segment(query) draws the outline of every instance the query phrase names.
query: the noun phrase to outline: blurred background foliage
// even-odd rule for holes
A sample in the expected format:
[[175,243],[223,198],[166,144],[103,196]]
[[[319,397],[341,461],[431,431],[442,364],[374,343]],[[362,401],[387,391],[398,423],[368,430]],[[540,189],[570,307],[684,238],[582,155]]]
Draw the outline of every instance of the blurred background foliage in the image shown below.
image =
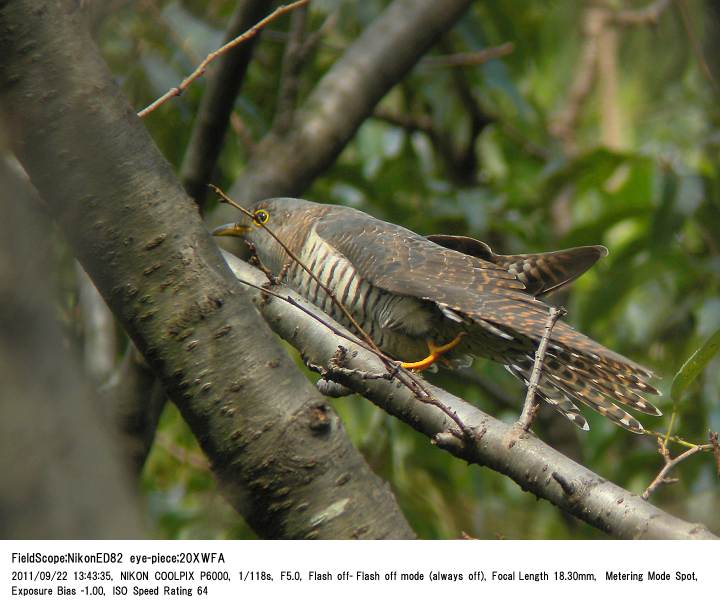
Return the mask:
[[[554,300],[568,307],[570,322],[604,344],[658,371],[665,396],[656,401],[667,416],[642,421],[648,428],[665,431],[672,408],[668,389],[675,373],[698,346],[720,326],[720,220],[719,113],[720,2],[698,0],[670,2],[477,1],[461,21],[378,106],[337,160],[303,197],[348,205],[423,233],[456,233],[478,237],[502,253],[533,252],[601,242],[611,254]],[[390,483],[414,529],[424,538],[458,538],[462,533],[481,538],[602,538],[603,534],[536,499],[504,476],[457,460],[430,445],[427,439],[358,397],[333,401],[348,431],[375,471]],[[207,54],[219,46],[236,0],[114,1],[92,23],[103,52],[129,99],[138,110],[182,80]],[[252,533],[225,503],[193,437],[172,405],[167,405],[141,484],[157,536],[175,538],[253,537]],[[590,412],[590,433],[578,432],[558,415],[543,416],[535,429],[540,437],[601,475],[633,491],[642,492],[663,465],[653,438],[635,437]],[[226,189],[241,176],[253,146],[272,126],[289,19],[284,16],[261,35],[239,98],[214,181]],[[300,101],[369,22],[389,3],[381,0],[314,0],[308,13],[308,32],[325,27],[319,43],[302,68]],[[720,483],[711,455],[696,455],[677,468],[678,483],[661,487],[651,500],[678,516],[720,529]],[[429,377],[495,416],[511,422],[518,415],[525,391],[500,367],[482,360],[469,370]],[[714,358],[684,395],[675,432],[692,442],[706,443],[708,430],[720,428],[720,358]],[[165,156],[179,168],[205,84],[202,79],[144,120]],[[512,52],[481,64],[447,65],[450,54],[475,52],[512,42]],[[659,7],[657,19],[636,25],[621,21],[620,14]],[[597,30],[598,12],[614,17]]]

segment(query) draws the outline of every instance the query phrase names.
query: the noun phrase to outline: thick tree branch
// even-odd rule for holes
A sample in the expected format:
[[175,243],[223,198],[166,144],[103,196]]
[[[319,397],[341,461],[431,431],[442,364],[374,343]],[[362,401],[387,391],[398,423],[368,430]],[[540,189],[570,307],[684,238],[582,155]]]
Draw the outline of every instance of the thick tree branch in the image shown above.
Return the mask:
[[[315,87],[295,116],[295,129],[281,136],[272,132],[258,144],[242,178],[234,186],[230,194],[236,201],[245,202],[279,195],[290,196],[301,193],[322,171],[332,164],[337,156],[378,102],[413,66],[431,45],[452,26],[470,4],[470,0],[396,0],[381,14],[345,52]],[[220,213],[230,215],[229,210]]]
[[152,371],[135,345],[130,343],[119,365],[108,380],[100,389],[100,394],[109,411],[105,414],[114,422],[123,442],[125,453],[133,471],[139,474],[152,447],[158,422],[164,406],[168,399],[162,384]]
[[[344,384],[426,435],[442,448],[471,463],[481,464],[510,477],[525,490],[549,501],[568,513],[613,536],[621,538],[646,538],[709,539],[717,538],[703,525],[690,523],[674,517],[610,482],[554,450],[535,437],[528,436],[509,446],[507,440],[513,432],[513,427],[497,420],[458,398],[424,382],[475,434],[475,441],[469,444],[458,431],[456,424],[436,406],[421,401],[409,390],[395,380],[384,379],[385,368],[376,356],[354,343],[346,341],[295,306],[278,298],[262,298],[258,290],[255,300],[265,319],[277,333],[301,351],[303,358],[328,371],[329,378]],[[225,257],[236,275],[245,281],[261,285],[267,280],[263,274],[226,252]],[[274,287],[278,294],[289,296],[332,325],[334,321],[285,287]],[[330,365],[340,346],[348,351],[342,369]]]
[[49,232],[46,218],[31,212],[37,206],[28,184],[0,158],[0,186],[6,202],[0,227],[0,421],[0,533],[2,539],[135,538],[143,536],[142,518],[129,475],[122,464],[121,452],[98,410],[95,396],[83,377],[80,366],[65,344],[52,302],[53,295],[46,260],[51,244],[37,237]]
[[[212,175],[218,160],[231,114],[252,56],[256,36],[223,56],[209,74],[201,104],[193,124],[193,128],[180,171],[181,179],[188,193],[202,208],[207,195],[207,184],[212,181]],[[241,0],[228,26],[225,37],[226,41],[233,40],[259,21],[267,7],[267,0]]]
[[300,73],[305,57],[303,50],[308,7],[304,6],[294,11],[290,17],[290,26],[288,39],[283,57],[282,68],[274,120],[272,130],[281,135],[291,127],[297,100]]
[[293,364],[236,282],[202,224],[196,209],[118,88],[94,46],[74,1],[14,0],[0,4],[0,105],[10,142],[93,281],[168,392],[204,449],[229,501],[261,535],[268,537],[341,538],[413,537],[388,488],[373,474],[348,440],[337,417]]

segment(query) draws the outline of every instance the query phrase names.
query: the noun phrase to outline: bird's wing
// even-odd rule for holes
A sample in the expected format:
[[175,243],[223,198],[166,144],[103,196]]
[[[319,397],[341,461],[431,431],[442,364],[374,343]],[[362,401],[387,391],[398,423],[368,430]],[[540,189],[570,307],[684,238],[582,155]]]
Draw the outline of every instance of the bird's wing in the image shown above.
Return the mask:
[[363,214],[362,221],[358,221],[356,210],[342,210],[343,213],[329,214],[316,225],[317,235],[347,258],[362,277],[377,287],[391,293],[419,298],[453,310],[473,318],[482,318],[489,322],[498,321],[494,307],[501,303],[521,302],[524,308],[537,309],[540,318],[544,319],[548,308],[527,292],[523,283],[506,270],[489,261],[465,255],[435,244],[405,228],[384,222]]
[[[481,257],[467,255],[432,242],[402,227],[386,223],[364,214],[360,222],[355,210],[345,210],[341,213],[327,214],[316,226],[317,235],[346,257],[364,279],[387,292],[418,298],[435,304],[441,309],[447,308],[486,327],[491,326],[517,341],[519,350],[528,338],[536,348],[543,334],[548,317],[549,307],[535,298],[513,274],[501,266]],[[553,330],[548,352],[549,372],[552,385],[573,399],[597,410],[621,426],[636,432],[643,430],[640,424],[620,409],[613,415],[608,397],[623,404],[651,414],[658,412],[634,392],[659,393],[644,380],[653,376],[651,371],[603,346],[559,320]],[[527,360],[519,363],[518,367],[527,368]],[[525,346],[517,355],[528,351]]]
[[470,237],[449,235],[428,235],[427,239],[444,247],[492,262],[505,269],[522,281],[528,292],[536,296],[546,295],[572,281],[589,269],[602,257],[607,256],[607,249],[602,246],[584,246],[544,253],[511,255],[501,255],[494,253],[490,247],[483,242]]
[[[316,226],[317,235],[347,258],[362,277],[374,285],[388,292],[422,299],[456,312],[475,321],[488,323],[538,341],[542,337],[549,310],[547,305],[536,299],[512,273],[491,261],[468,255],[440,246],[402,227],[381,221],[356,211],[344,209],[325,216]],[[567,339],[586,338],[565,324],[558,323],[553,333],[555,340],[564,342],[563,335],[567,333]]]

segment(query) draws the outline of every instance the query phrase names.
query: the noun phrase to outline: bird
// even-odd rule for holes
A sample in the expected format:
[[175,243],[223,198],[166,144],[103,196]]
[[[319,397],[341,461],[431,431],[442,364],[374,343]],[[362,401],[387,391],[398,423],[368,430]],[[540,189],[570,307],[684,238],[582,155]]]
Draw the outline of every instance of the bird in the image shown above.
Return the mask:
[[[421,371],[433,365],[460,366],[479,356],[502,363],[510,373],[529,386],[536,351],[544,333],[550,307],[539,299],[581,275],[608,252],[603,246],[584,246],[538,254],[499,255],[483,242],[470,237],[447,235],[420,235],[404,227],[384,221],[351,207],[281,197],[258,201],[239,221],[214,228],[213,235],[245,238],[262,264],[289,286],[355,334],[362,334],[337,303],[341,303],[378,348],[410,370]],[[589,407],[629,432],[644,433],[642,424],[626,408],[657,417],[663,414],[641,394],[661,395],[649,382],[655,374],[649,369],[601,345],[564,322],[558,320],[551,333],[536,394],[540,403],[553,409],[584,431],[590,427],[578,406]],[[306,270],[310,270],[334,295],[333,299]]]

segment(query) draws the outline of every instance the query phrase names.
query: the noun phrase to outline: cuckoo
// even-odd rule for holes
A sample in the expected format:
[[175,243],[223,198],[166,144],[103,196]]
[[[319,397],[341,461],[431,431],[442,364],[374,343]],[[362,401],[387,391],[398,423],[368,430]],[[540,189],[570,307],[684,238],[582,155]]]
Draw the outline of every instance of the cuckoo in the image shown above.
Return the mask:
[[[587,246],[546,253],[507,256],[495,254],[489,246],[472,238],[443,235],[421,236],[400,226],[385,222],[355,209],[288,198],[261,200],[241,221],[215,228],[214,236],[241,236],[253,245],[261,262],[293,288],[351,331],[358,332],[341,309],[297,261],[301,261],[328,288],[384,353],[401,362],[403,367],[421,371],[436,362],[451,366],[466,363],[477,355],[499,362],[528,385],[536,352],[548,318],[549,306],[538,299],[581,275],[608,251],[603,246]],[[660,394],[647,382],[653,375],[650,370],[605,347],[561,321],[556,324],[549,341],[537,394],[540,402],[558,411],[581,429],[590,429],[578,406],[588,406],[627,430],[642,434],[642,426],[625,408],[656,416],[662,414],[640,394]],[[295,256],[290,256],[278,240]]]

